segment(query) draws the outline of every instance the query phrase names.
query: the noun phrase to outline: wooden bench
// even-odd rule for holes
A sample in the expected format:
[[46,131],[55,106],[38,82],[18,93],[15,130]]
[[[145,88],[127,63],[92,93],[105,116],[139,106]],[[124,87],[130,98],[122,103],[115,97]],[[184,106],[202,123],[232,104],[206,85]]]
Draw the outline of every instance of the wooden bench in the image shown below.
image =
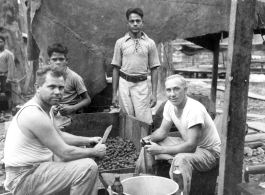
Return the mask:
[[265,172],[265,165],[256,165],[252,166],[246,166],[244,170],[244,179],[246,183],[241,183],[237,185],[238,190],[244,194],[247,195],[264,195],[265,193],[265,188],[261,188],[263,187],[259,186],[260,182],[253,182],[249,183],[249,175],[252,174],[264,174]]

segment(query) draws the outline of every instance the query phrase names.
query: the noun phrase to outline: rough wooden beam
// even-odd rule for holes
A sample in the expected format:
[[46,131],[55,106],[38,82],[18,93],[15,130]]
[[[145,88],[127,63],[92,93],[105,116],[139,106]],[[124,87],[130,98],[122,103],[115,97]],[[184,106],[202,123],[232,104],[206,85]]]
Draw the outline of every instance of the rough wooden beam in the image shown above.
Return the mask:
[[226,87],[224,99],[225,104],[224,105],[223,126],[221,138],[222,145],[221,150],[220,164],[218,188],[218,195],[239,195],[240,193],[236,188],[237,183],[241,183],[242,179],[243,155],[245,128],[247,108],[247,97],[248,91],[251,56],[251,52],[255,11],[256,0],[232,0],[231,3],[230,18],[229,35],[228,60],[226,76]]

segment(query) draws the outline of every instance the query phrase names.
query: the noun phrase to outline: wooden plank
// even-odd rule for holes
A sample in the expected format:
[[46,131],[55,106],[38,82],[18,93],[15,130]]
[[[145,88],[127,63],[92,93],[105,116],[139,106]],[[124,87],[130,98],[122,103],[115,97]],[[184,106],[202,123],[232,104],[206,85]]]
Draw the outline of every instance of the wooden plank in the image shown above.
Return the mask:
[[125,114],[121,113],[119,116],[119,134],[121,137],[125,137],[125,130],[126,118]]
[[[260,100],[264,100],[265,102],[265,97],[262,95],[256,94],[252,92],[248,92],[248,97],[254,99]],[[217,86],[217,90],[224,91],[225,91],[225,87],[223,86]],[[209,85],[204,85],[203,87],[208,88],[212,87]]]
[[251,49],[252,45],[253,29],[255,21],[255,10],[256,0],[246,0],[242,1],[236,0],[231,1],[229,33],[228,52],[228,60],[226,72],[226,88],[224,97],[223,118],[223,124],[221,138],[221,147],[220,164],[218,188],[218,195],[240,195],[240,193],[235,186],[242,181],[243,156],[246,118],[247,108],[247,97],[249,80],[251,57]]
[[83,114],[78,114],[74,115],[73,119],[73,123],[68,127],[65,128],[67,132],[83,131],[87,132],[88,131],[97,129],[104,130],[108,127],[108,126],[113,125],[113,129],[118,129],[119,127],[119,113],[81,113]]
[[253,182],[251,183],[243,183],[237,184],[237,187],[241,193],[242,192],[245,195],[264,195],[265,193],[265,188],[263,188],[259,186],[260,182]]
[[[254,114],[248,113],[247,116],[248,117],[258,118],[263,119],[265,118],[265,115]],[[217,109],[216,108],[216,113],[223,113],[223,110]]]
[[125,130],[123,139],[124,138],[126,138],[132,141],[136,148],[136,151],[139,152],[140,152],[141,147],[140,140],[141,138],[146,136],[149,135],[149,126],[148,124],[138,120],[134,117],[127,115],[125,115],[126,119]]
[[263,142],[259,141],[256,141],[252,142],[245,142],[244,146],[246,147],[253,148],[251,149],[256,148],[263,146],[264,145]]
[[258,132],[258,131],[250,129],[248,129],[248,134],[247,132],[248,135],[255,134]]
[[265,139],[265,133],[259,133],[255,134],[247,135],[245,137],[245,142],[260,141],[264,141]]
[[250,128],[258,131],[262,131],[265,132],[265,123],[258,122],[252,121],[254,122],[247,122],[247,123],[249,127]]
[[[208,68],[200,67],[201,68],[194,67],[190,67],[188,68],[182,68],[174,69],[174,72],[177,73],[202,73],[206,74],[209,73],[209,74],[212,73],[212,68]],[[218,71],[218,75],[221,74],[222,74],[226,73],[225,69],[221,68],[219,68]]]
[[120,173],[118,174],[130,173],[134,173],[135,171],[135,167],[131,167],[129,168],[123,168],[119,169],[107,170],[103,170],[99,172],[104,173],[118,173],[116,174]]
[[[93,129],[95,130],[83,131],[76,131],[68,132],[74,135],[89,137],[99,136],[102,137],[105,131],[105,129]],[[112,130],[109,136],[112,137],[120,136],[119,135],[119,129],[112,129]]]

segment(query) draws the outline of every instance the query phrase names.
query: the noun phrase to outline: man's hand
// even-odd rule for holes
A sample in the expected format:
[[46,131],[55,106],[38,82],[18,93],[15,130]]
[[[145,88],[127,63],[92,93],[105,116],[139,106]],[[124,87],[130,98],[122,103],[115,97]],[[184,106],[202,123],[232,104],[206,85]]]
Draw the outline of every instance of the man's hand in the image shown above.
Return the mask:
[[144,144],[142,140],[144,140],[146,142],[150,142],[151,140],[150,141],[151,136],[149,135],[145,137],[143,137],[140,141],[140,143],[143,145]]
[[149,102],[150,108],[152,108],[156,105],[157,101],[157,99],[156,95],[152,94],[150,98],[150,104]]
[[60,105],[59,107],[59,111],[62,116],[66,116],[71,114],[75,112],[75,111],[74,107],[69,105],[70,106],[66,105]]
[[94,148],[95,152],[95,157],[102,158],[106,155],[106,145],[104,144],[99,144],[101,143],[97,144]]
[[112,102],[112,103],[114,107],[114,108],[118,108],[119,107],[118,96],[117,95],[113,95]]
[[147,152],[152,155],[160,154],[162,151],[162,147],[157,144],[153,142],[151,142],[151,145],[147,145],[143,146],[145,147]]
[[94,145],[98,144],[101,140],[103,138],[99,137],[90,137],[89,139],[88,137],[89,143],[90,145]]
[[55,105],[51,107],[52,113],[53,111],[54,116],[56,116],[59,110],[59,105]]

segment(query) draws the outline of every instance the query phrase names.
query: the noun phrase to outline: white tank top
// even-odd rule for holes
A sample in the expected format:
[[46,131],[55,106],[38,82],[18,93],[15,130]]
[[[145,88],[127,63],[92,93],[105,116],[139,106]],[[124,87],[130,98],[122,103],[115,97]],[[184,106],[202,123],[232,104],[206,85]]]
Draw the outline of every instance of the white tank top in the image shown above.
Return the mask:
[[20,109],[13,119],[8,129],[6,136],[5,144],[4,149],[4,162],[6,167],[11,166],[24,166],[42,163],[42,162],[46,162],[51,160],[53,153],[37,139],[34,138],[34,139],[26,137],[21,131],[18,126],[17,122],[17,118],[20,113],[25,107],[32,106],[37,106],[41,111],[45,112],[39,105],[32,101],[29,101]]

